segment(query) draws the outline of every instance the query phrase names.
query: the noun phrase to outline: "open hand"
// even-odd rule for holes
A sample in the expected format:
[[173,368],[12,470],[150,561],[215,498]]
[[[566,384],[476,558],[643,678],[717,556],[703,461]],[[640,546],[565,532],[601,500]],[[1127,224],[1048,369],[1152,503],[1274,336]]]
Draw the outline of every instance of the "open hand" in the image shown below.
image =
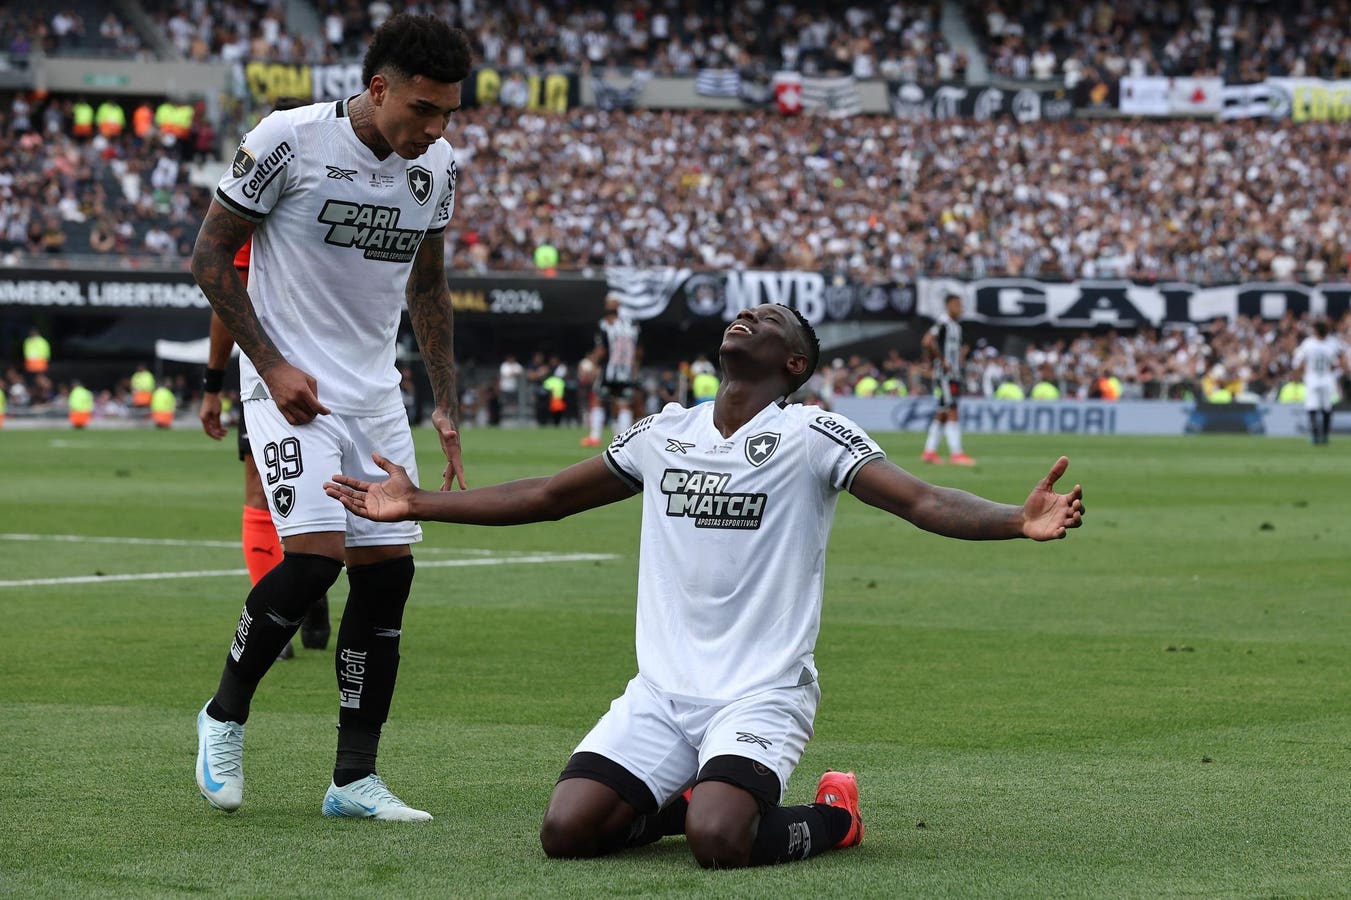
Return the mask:
[[1068,494],[1057,494],[1054,490],[1055,483],[1067,470],[1070,460],[1063,456],[1058,459],[1049,472],[1036,486],[1024,504],[1023,511],[1024,518],[1023,533],[1026,537],[1040,541],[1064,538],[1068,529],[1080,527],[1085,510],[1082,501],[1082,487],[1078,483]]
[[324,483],[324,490],[331,497],[339,501],[349,510],[359,516],[376,521],[396,521],[411,518],[411,501],[419,489],[411,482],[404,467],[397,465],[377,453],[372,453],[372,460],[390,475],[386,481],[377,483],[355,479],[341,474],[335,474],[332,481]]

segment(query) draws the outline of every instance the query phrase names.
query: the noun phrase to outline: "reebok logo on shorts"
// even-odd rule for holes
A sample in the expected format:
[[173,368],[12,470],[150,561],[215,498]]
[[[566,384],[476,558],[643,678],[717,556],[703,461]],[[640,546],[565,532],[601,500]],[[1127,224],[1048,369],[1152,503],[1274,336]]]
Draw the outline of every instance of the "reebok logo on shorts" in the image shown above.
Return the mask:
[[774,742],[748,732],[737,732],[737,742],[752,743],[757,745],[764,749],[771,747]]

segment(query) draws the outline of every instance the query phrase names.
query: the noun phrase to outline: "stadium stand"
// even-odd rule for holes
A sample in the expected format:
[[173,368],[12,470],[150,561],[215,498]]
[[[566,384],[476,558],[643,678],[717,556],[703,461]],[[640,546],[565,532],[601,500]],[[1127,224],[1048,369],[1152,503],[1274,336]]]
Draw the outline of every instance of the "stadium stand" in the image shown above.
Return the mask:
[[66,54],[116,56],[133,55],[143,47],[139,34],[116,11],[108,9],[108,4],[85,0],[69,0],[64,3],[40,6],[36,9],[13,5],[0,6],[0,53],[6,53],[12,62],[26,61],[30,54],[38,50],[48,55]]
[[433,13],[468,30],[481,60],[494,67],[637,67],[660,74],[691,75],[700,68],[791,69],[809,73],[838,71],[864,78],[880,76],[929,80],[960,75],[963,62],[945,54],[937,29],[941,4],[855,3],[846,6],[819,2],[776,4],[771,17],[766,2],[736,3],[594,4],[575,0],[502,4],[318,0],[313,5],[313,28],[290,28],[286,15],[308,10],[304,4],[257,4],[244,0],[206,4],[192,0],[146,0],[143,4],[183,58],[199,60],[261,59],[280,62],[329,63],[359,55],[376,26],[388,16],[403,11]]
[[1302,1],[1290,3],[1244,2],[1186,3],[1139,0],[1044,3],[1021,3],[1010,0],[987,0],[967,3],[966,14],[996,74],[1014,79],[1065,77],[1075,81],[1088,67],[1108,77],[1156,75],[1175,76],[1220,75],[1232,81],[1253,82],[1271,76],[1345,78],[1351,75],[1351,3]]
[[[1291,130],[1260,122],[1140,121],[1069,121],[1024,128],[1006,121],[910,121],[862,116],[845,119],[783,118],[760,109],[731,113],[577,109],[566,114],[561,141],[549,119],[501,107],[462,110],[454,122],[463,182],[459,212],[447,238],[453,267],[468,270],[530,270],[536,247],[546,239],[560,250],[560,269],[613,265],[825,269],[872,281],[908,279],[918,274],[1120,277],[1208,282],[1264,277],[1313,281],[1344,277],[1351,268],[1351,214],[1336,198],[1351,171],[1346,155],[1348,125],[1309,123]],[[128,136],[84,142],[70,138],[69,101],[12,95],[0,136],[0,153],[13,184],[0,182],[6,251],[36,252],[31,229],[55,219],[67,232],[66,247],[84,246],[90,234],[79,226],[113,212],[136,230],[129,250],[163,254],[163,241],[144,246],[145,234],[162,229],[193,235],[209,200],[209,190],[189,185],[184,159],[193,155],[199,134],[172,148]]]
[[[811,270],[858,283],[904,283],[934,275],[1232,283],[1248,280],[1343,282],[1351,277],[1351,214],[1340,198],[1351,175],[1351,127],[1335,102],[1323,121],[1121,116],[1109,99],[1091,117],[1026,121],[965,108],[946,115],[784,116],[769,102],[732,111],[579,108],[549,114],[502,105],[467,106],[451,123],[461,175],[457,214],[446,234],[448,262],[459,273],[532,272],[541,244],[557,249],[559,270],[672,266],[701,270]],[[697,93],[725,97],[721,73],[831,73],[902,83],[958,82],[969,72],[986,71],[1017,86],[1064,86],[1129,76],[1210,76],[1243,83],[1278,75],[1351,79],[1351,1],[1173,3],[853,2],[591,4],[573,0],[519,0],[505,4],[339,0],[248,1],[137,0],[116,6],[72,0],[50,7],[0,6],[0,65],[20,66],[34,52],[219,62],[336,63],[357,59],[375,24],[400,10],[435,13],[468,29],[486,66],[579,72],[619,68],[695,79]],[[239,125],[240,96],[192,97],[193,126],[170,142],[161,128],[133,131],[134,109],[166,99],[55,94],[29,90],[0,94],[0,263],[13,268],[83,256],[121,267],[183,265]],[[1123,397],[1164,397],[1203,392],[1202,379],[1228,379],[1236,396],[1271,396],[1284,378],[1300,323],[1240,319],[1232,323],[1126,335],[1087,333],[1074,339],[990,340],[972,354],[966,377],[972,395],[989,395],[997,381],[1053,379],[1065,397],[1091,397],[1107,371],[1123,380]],[[121,104],[127,123],[119,134],[77,133],[77,105]],[[827,368],[826,396],[885,364],[862,359]],[[912,391],[927,389],[923,364],[906,363],[897,377]]]
[[457,268],[525,268],[546,224],[567,268],[607,264],[830,269],[873,280],[909,278],[918,272],[980,275],[1171,278],[1210,281],[1277,274],[1314,279],[1347,271],[1351,220],[1334,198],[1346,170],[1346,127],[1310,125],[1291,132],[1253,123],[1147,122],[1066,122],[1023,128],[1008,122],[901,121],[868,117],[835,120],[789,119],[758,111],[729,114],[579,110],[570,114],[564,142],[528,115],[489,108],[468,111],[456,122],[466,184],[452,258]]
[[208,190],[189,184],[182,149],[156,140],[142,140],[127,131],[112,140],[99,134],[84,140],[72,137],[72,100],[46,99],[33,106],[24,95],[13,95],[5,106],[8,112],[0,129],[0,252],[6,264],[15,265],[23,255],[98,254],[117,258],[121,265],[134,266],[139,257],[187,255],[209,199]]

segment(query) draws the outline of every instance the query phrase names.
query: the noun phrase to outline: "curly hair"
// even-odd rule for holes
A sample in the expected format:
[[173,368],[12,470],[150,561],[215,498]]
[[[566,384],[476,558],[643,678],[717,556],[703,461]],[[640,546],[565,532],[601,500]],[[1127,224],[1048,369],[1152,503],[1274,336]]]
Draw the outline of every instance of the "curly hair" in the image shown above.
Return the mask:
[[798,323],[800,336],[803,344],[802,348],[807,358],[807,365],[803,372],[790,387],[790,393],[799,389],[812,377],[819,364],[821,352],[820,341],[813,327],[801,312],[795,308],[783,304],[779,304],[792,313]]
[[402,13],[391,17],[375,32],[363,60],[362,83],[368,86],[376,73],[391,72],[406,78],[421,76],[443,83],[459,83],[470,75],[472,60],[472,48],[464,30],[451,26],[434,16]]

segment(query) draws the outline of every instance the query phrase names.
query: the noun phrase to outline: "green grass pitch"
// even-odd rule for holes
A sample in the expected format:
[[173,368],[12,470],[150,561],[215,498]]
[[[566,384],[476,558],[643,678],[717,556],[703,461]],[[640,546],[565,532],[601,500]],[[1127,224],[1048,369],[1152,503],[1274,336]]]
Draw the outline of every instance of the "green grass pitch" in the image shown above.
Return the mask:
[[[1168,439],[968,435],[977,469],[925,468],[920,475],[1017,503],[1062,451],[1086,489],[1087,525],[1064,542],[982,544],[943,540],[842,497],[831,544],[818,662],[824,691],[814,739],[789,789],[789,803],[808,802],[824,768],[858,771],[868,836],[859,848],[773,869],[702,872],[680,838],[600,861],[550,862],[540,852],[536,829],[555,777],[571,749],[634,672],[632,641],[639,500],[560,522],[505,530],[429,524],[406,622],[400,683],[382,747],[382,773],[403,797],[437,815],[428,827],[323,819],[319,810],[332,762],[335,710],[331,652],[302,651],[269,673],[248,726],[246,806],[233,816],[206,808],[193,783],[194,716],[214,687],[247,585],[237,544],[242,475],[232,450],[190,430],[89,432],[0,430],[0,616],[0,896],[476,897],[1327,896],[1351,893],[1351,445],[1221,436]],[[580,458],[578,431],[471,431],[464,434],[466,469],[473,485],[550,472]],[[918,469],[919,435],[878,435],[897,462]],[[440,472],[432,433],[418,432],[423,472]]]

